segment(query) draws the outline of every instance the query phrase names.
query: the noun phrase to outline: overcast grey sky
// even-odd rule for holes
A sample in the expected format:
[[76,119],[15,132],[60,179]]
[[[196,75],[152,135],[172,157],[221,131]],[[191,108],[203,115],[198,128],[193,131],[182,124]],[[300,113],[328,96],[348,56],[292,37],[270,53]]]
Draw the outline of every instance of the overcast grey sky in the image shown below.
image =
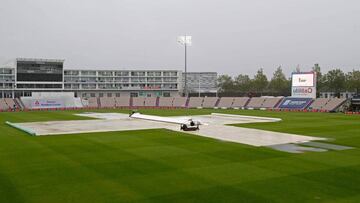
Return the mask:
[[183,48],[176,43],[176,36],[186,34],[193,36],[193,46],[189,48],[189,71],[215,71],[234,75],[240,73],[253,75],[259,67],[263,67],[266,73],[270,75],[277,66],[281,65],[288,75],[299,64],[302,70],[309,70],[314,63],[319,63],[324,71],[337,66],[347,71],[360,68],[360,0],[355,0],[157,0],[0,0],[0,59],[2,63],[16,57],[64,58],[66,68],[137,68],[156,69],[160,68],[183,69]]

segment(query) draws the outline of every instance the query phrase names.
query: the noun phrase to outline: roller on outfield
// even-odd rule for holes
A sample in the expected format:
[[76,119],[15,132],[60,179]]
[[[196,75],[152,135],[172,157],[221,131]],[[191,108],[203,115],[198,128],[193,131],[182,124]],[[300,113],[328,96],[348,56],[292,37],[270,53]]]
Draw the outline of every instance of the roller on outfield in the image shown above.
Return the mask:
[[161,122],[168,123],[179,124],[180,125],[180,129],[184,131],[194,131],[199,130],[199,126],[202,125],[206,125],[206,124],[199,121],[194,120],[191,118],[179,118],[163,117],[159,116],[147,115],[141,114],[137,112],[133,112],[128,116],[131,118],[147,120]]

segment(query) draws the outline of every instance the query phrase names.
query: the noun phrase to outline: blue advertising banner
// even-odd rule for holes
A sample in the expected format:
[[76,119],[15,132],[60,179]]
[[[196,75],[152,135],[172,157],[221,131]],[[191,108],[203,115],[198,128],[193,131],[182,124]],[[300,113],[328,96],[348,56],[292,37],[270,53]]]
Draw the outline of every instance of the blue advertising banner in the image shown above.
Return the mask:
[[285,98],[279,106],[279,108],[286,109],[303,109],[307,107],[310,103],[312,100],[312,98],[293,98],[289,97],[291,98]]

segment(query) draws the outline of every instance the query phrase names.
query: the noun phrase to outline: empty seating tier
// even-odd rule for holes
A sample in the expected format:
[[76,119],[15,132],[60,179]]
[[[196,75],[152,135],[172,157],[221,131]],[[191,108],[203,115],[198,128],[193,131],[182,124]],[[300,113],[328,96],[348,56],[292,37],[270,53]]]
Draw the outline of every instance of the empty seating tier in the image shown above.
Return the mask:
[[249,100],[249,98],[247,97],[235,97],[232,105],[233,108],[240,108],[245,107]]
[[174,97],[173,103],[173,107],[186,107],[187,98],[185,97]]
[[330,99],[328,98],[318,98],[310,105],[309,109],[320,110],[322,110],[327,103],[328,103]]
[[262,106],[265,100],[265,98],[261,97],[252,97],[247,105],[247,108],[262,108]]
[[133,97],[132,100],[132,106],[135,107],[141,107],[145,106],[145,98],[143,97]]
[[279,103],[282,99],[281,97],[276,97],[274,98],[265,98],[265,100],[262,105],[262,108],[275,108]]
[[190,97],[188,107],[191,108],[195,108],[202,107],[202,106],[204,99],[203,97]]
[[16,98],[15,101],[19,107],[20,109],[24,109],[25,107],[21,100],[19,99],[21,98]]
[[325,106],[324,105],[323,110],[328,111],[334,111],[346,101],[346,99],[344,98],[333,98],[328,102],[327,102]]
[[99,107],[98,103],[97,98],[92,97],[88,99],[88,107],[94,108],[98,108]]
[[17,108],[18,108],[18,107],[12,98],[5,98],[5,101],[10,108],[15,108],[13,107]]
[[[240,108],[259,109],[263,108],[270,109],[305,110],[305,109],[317,111],[335,111],[345,103],[348,100],[344,98],[318,98],[314,100],[310,98],[276,97],[255,97],[251,98],[245,97],[189,97],[191,98],[183,97],[132,97],[129,96],[125,97],[103,97],[97,98],[95,97],[79,99],[77,108],[87,107],[92,108],[119,108],[140,107],[179,107],[183,108],[187,107],[192,108]],[[20,109],[29,108],[24,102],[23,99],[2,98],[0,101],[0,111],[7,111],[14,108]]]
[[233,97],[221,97],[217,106],[217,107],[222,108],[228,108],[232,107],[234,99]]
[[130,97],[115,97],[115,106],[118,107],[129,107],[130,105]]
[[5,101],[5,99],[0,99],[0,110],[5,111],[5,110],[9,110],[9,107]]
[[205,108],[214,108],[218,100],[218,97],[205,97],[203,101],[203,103],[202,107]]
[[173,102],[174,98],[172,97],[160,97],[159,100],[159,106],[162,107],[171,107],[173,106]]
[[104,108],[115,108],[115,101],[114,97],[101,97],[100,100],[100,106]]
[[156,105],[157,97],[146,97],[145,99],[144,106],[149,107],[155,107]]

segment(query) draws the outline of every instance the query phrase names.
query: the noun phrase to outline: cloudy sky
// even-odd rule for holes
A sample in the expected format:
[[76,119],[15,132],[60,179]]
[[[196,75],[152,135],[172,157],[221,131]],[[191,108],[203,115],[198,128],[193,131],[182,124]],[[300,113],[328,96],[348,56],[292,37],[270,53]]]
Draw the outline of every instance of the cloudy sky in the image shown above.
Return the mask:
[[298,64],[303,71],[310,69],[314,63],[319,63],[324,71],[337,66],[347,71],[360,68],[360,0],[185,0],[0,0],[0,62],[4,64],[7,60],[17,57],[64,58],[66,68],[118,68],[157,69],[162,68],[183,69],[184,49],[175,42],[178,35],[187,34],[193,36],[193,46],[189,48],[189,71],[215,71],[234,75],[240,73],[253,75],[260,66],[270,75],[277,66],[281,65],[288,75]]

